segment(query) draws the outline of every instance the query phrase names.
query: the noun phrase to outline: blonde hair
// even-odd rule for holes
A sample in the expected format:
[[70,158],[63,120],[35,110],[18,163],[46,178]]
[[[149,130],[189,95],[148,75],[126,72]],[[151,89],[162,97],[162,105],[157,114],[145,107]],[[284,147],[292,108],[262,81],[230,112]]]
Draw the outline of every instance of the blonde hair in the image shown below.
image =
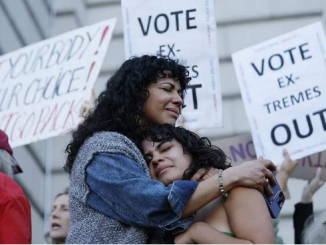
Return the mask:
[[304,229],[303,238],[303,242],[306,244],[325,244],[326,242],[326,211],[324,211],[318,215],[314,215],[314,221],[310,224]]

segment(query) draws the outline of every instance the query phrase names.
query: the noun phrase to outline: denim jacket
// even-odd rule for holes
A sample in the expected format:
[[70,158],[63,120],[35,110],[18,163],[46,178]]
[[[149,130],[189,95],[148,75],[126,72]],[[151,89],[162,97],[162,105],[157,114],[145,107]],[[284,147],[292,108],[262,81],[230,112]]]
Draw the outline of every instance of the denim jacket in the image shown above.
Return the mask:
[[71,178],[70,206],[71,218],[71,224],[67,241],[73,243],[153,243],[156,238],[151,239],[154,230],[184,230],[192,223],[192,217],[184,220],[180,220],[182,212],[199,183],[192,181],[175,181],[172,185],[166,186],[160,182],[150,178],[147,166],[138,148],[127,138],[121,134],[109,132],[101,132],[93,135],[81,148],[74,163]]
[[148,178],[138,163],[122,155],[99,153],[86,169],[86,180],[91,190],[87,200],[88,205],[102,213],[121,222],[131,225],[135,225],[153,228],[164,228],[168,230],[172,230],[176,228],[186,228],[189,224],[189,220],[185,220],[179,221],[184,208],[197,186],[197,182],[193,181],[176,181],[167,187],[161,182]]

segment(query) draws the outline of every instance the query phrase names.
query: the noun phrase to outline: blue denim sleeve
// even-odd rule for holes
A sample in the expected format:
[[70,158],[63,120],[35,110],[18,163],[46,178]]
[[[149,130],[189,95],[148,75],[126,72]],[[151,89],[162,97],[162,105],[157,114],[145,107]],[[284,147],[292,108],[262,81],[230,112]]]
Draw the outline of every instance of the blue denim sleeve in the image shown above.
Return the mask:
[[138,163],[122,155],[103,153],[97,154],[86,169],[86,181],[89,186],[91,191],[87,198],[87,204],[96,210],[106,215],[123,223],[145,227],[160,228],[164,228],[168,230],[173,230],[174,228],[185,229],[191,224],[192,217],[184,220],[180,220],[182,212],[199,183],[195,181],[174,181],[171,185],[167,186],[158,181],[148,178]]

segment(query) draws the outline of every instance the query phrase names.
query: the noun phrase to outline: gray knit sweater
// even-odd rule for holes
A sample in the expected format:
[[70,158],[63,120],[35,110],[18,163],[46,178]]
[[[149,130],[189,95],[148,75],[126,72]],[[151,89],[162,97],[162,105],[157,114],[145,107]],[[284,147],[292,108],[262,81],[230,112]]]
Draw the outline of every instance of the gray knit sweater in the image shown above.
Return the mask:
[[86,203],[90,190],[86,182],[86,168],[91,162],[95,154],[102,152],[120,154],[128,157],[138,163],[142,168],[147,177],[150,178],[149,172],[147,166],[141,153],[134,143],[123,135],[112,132],[99,132],[87,139],[80,149],[74,162],[70,178],[70,197],[69,206],[71,218],[71,222],[68,236],[66,242],[69,243],[100,243],[104,244],[111,243],[163,243],[163,234],[161,230],[157,230],[132,226],[121,223],[116,220],[110,218],[88,206]]

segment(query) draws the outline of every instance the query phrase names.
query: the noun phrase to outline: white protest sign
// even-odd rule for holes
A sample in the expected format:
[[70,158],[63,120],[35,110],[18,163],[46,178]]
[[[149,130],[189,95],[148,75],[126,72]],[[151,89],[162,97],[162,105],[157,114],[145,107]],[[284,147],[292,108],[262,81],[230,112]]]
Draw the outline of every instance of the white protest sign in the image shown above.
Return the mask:
[[91,91],[97,78],[110,41],[116,20],[112,19],[94,25],[74,30],[56,37],[36,43],[0,57],[0,128],[7,133],[12,147],[19,146],[58,135],[70,131],[76,127],[80,121],[79,114],[80,108],[84,101],[91,97]]
[[124,22],[124,34],[126,58],[147,54],[167,56],[173,59],[178,59],[181,64],[185,65],[188,69],[192,80],[187,90],[187,94],[185,100],[186,107],[182,112],[185,118],[185,127],[195,129],[218,127],[222,127],[222,117],[221,94],[219,76],[219,66],[218,59],[216,25],[214,7],[214,0],[167,0],[163,1],[143,0],[122,0],[122,10]]
[[232,57],[246,110],[256,151],[260,155],[277,163],[283,162],[282,149],[287,148],[293,160],[298,159],[326,149],[326,123],[325,119],[326,105],[326,85],[325,81],[326,73],[325,57],[326,45],[325,35],[321,23],[316,23],[238,52],[232,55]]
[[[240,164],[244,162],[256,159],[256,155],[252,139],[250,134],[248,133],[225,139],[212,141],[212,144],[218,146],[224,151],[226,155],[230,157],[232,161],[232,165],[235,166]],[[291,175],[292,178],[297,178],[302,179],[309,180],[313,178],[318,167],[322,168],[321,180],[326,180],[326,150],[303,158],[298,161],[298,165],[294,170]]]

